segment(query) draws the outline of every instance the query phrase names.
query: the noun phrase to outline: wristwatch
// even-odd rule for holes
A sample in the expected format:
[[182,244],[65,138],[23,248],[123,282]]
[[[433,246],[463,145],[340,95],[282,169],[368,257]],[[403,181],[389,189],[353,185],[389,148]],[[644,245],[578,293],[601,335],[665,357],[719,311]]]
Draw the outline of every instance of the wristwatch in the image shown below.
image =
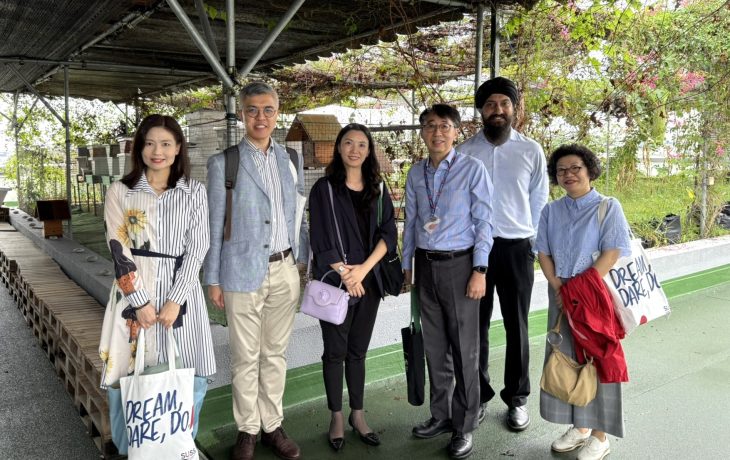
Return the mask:
[[340,265],[337,269],[337,270],[340,274],[344,273],[345,269],[345,265],[343,264],[344,265]]
[[474,266],[473,268],[473,272],[474,271],[481,274],[486,274],[487,270],[487,266]]

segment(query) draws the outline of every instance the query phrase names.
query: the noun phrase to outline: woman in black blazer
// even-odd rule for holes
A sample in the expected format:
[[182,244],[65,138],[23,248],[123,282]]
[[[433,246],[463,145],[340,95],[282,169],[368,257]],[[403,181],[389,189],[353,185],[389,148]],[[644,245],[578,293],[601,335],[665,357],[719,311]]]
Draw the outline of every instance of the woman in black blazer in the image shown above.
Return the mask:
[[[382,181],[372,136],[365,126],[353,123],[344,127],[337,136],[332,160],[326,169],[325,176],[316,182],[311,190],[309,199],[310,221],[310,240],[313,256],[313,276],[318,279],[331,270],[325,281],[330,284],[338,286],[341,280],[351,297],[345,322],[339,326],[320,320],[324,345],[323,370],[328,406],[332,413],[329,431],[329,444],[337,452],[344,446],[344,418],[342,410],[342,386],[343,363],[351,411],[348,422],[364,443],[375,446],[381,444],[377,434],[370,429],[364,417],[363,402],[365,375],[365,360],[380,300],[384,297],[379,262],[386,254],[396,251],[397,233],[392,202],[386,187],[382,187],[382,219],[378,225],[378,202],[381,198],[380,188]],[[332,202],[343,244],[340,248],[334,222]],[[333,197],[330,201],[330,185]]]

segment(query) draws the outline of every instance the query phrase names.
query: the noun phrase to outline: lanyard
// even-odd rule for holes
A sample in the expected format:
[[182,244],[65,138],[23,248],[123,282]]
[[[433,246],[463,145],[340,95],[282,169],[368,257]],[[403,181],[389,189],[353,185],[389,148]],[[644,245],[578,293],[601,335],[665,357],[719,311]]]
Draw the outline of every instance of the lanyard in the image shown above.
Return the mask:
[[[455,162],[457,158],[457,154],[455,152],[453,159],[448,165],[446,172],[444,174],[443,178],[436,195],[434,199],[429,183],[427,173],[429,158],[424,163],[424,180],[430,207],[432,219],[435,215],[438,203],[449,173],[451,168]],[[435,184],[436,171],[434,173],[434,182]]]

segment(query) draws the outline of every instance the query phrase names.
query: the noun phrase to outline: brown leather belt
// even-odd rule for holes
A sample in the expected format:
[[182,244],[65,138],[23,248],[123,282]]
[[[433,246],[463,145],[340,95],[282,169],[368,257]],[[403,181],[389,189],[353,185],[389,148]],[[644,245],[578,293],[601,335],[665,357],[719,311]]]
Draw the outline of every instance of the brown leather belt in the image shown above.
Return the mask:
[[291,248],[290,248],[280,252],[275,253],[269,256],[269,262],[270,263],[282,260],[286,258],[292,252]]

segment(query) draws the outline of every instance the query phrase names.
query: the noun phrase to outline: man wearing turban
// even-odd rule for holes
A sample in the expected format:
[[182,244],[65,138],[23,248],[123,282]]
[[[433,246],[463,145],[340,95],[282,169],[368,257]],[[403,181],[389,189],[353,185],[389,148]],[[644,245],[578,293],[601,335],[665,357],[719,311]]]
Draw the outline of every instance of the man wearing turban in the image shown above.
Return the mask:
[[526,429],[530,422],[526,402],[530,392],[529,369],[528,316],[533,283],[535,254],[533,248],[541,211],[548,198],[548,180],[544,153],[540,145],[512,128],[516,110],[520,102],[520,93],[513,81],[503,77],[496,77],[485,82],[478,89],[475,96],[475,106],[481,110],[484,129],[456,148],[458,152],[473,156],[484,163],[493,182],[493,228],[494,242],[488,261],[486,294],[480,302],[480,350],[479,354],[480,402],[479,423],[485,418],[487,402],[496,394],[490,383],[488,368],[489,330],[496,288],[506,333],[506,349],[504,387],[499,394],[508,407],[507,426],[517,432]]

